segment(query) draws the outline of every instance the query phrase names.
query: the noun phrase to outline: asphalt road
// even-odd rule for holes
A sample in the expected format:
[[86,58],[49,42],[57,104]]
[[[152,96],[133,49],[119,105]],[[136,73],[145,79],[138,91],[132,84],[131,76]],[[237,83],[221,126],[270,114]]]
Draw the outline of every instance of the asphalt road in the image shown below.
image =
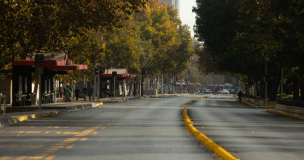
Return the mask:
[[127,102],[107,104],[96,108],[76,111],[36,119],[0,128],[0,160],[45,159],[79,160],[88,159],[93,160],[97,159],[114,160],[126,159],[139,160],[145,159],[158,160],[184,159],[191,160],[219,160],[216,156],[187,132],[181,115],[182,107],[188,107],[189,116],[193,119],[194,124],[199,130],[236,157],[242,160],[293,160],[304,159],[304,121],[265,112],[266,108],[253,108],[235,101],[231,95],[215,95],[208,98],[196,100],[192,105],[183,105],[198,96],[191,95],[176,97],[141,99]]
[[200,131],[232,154],[236,157],[242,160],[304,160],[304,121],[291,118],[266,112],[266,108],[253,108],[235,101],[234,97],[227,95],[216,95],[206,99],[198,100],[190,106],[188,107],[189,116],[192,118],[195,125]]
[[136,100],[127,102],[107,104],[96,108],[76,111],[36,119],[0,128],[0,159],[19,159],[50,159],[79,160],[88,159],[92,160],[96,159],[115,160],[125,159],[140,160],[164,160],[169,159],[190,160],[217,160],[218,158],[204,146],[197,141],[194,136],[188,133],[184,125],[181,114],[182,109],[185,103],[191,100],[192,96],[184,97],[154,98]]

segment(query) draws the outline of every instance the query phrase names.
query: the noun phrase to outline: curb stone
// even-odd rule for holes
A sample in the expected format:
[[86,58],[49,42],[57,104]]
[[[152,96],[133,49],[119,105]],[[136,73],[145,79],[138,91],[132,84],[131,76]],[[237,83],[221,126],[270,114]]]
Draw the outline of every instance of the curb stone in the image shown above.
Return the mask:
[[190,133],[191,133],[201,142],[209,149],[213,151],[217,156],[224,160],[239,160],[233,156],[228,152],[214,142],[202,133],[197,130],[193,125],[190,119],[190,118],[187,113],[187,108],[184,108],[183,111],[183,115],[185,124]]
[[185,104],[187,105],[191,104],[196,101],[194,99],[190,101]]
[[51,111],[47,112],[40,113],[34,114],[32,114],[24,116],[16,117],[18,118],[12,118],[8,116],[4,117],[1,117],[0,122],[0,126],[8,125],[13,124],[15,124],[26,120],[33,119],[46,116],[57,114],[60,112],[57,111]]
[[267,111],[273,113],[282,115],[297,119],[304,120],[304,117],[302,116],[300,116],[298,115],[285,112],[279,111],[268,109],[267,110]]
[[190,119],[190,118],[187,113],[187,108],[184,108],[183,111],[183,116],[185,125],[189,132],[191,133],[202,143],[209,149],[214,152],[217,156],[223,160],[240,160],[236,158],[227,151],[220,146],[218,145],[210,139],[205,135],[197,130],[193,125]]

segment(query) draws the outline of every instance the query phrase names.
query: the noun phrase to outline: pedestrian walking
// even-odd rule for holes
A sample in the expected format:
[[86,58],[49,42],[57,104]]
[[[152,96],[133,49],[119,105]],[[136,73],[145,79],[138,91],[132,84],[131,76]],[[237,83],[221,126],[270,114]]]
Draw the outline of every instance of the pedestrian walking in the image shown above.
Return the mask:
[[91,102],[92,93],[93,95],[93,89],[91,85],[88,89],[89,102],[90,100]]
[[85,87],[87,86],[84,86],[83,91],[84,97],[84,101],[86,101],[86,97],[88,90],[89,89]]
[[239,100],[240,104],[241,103],[243,94],[241,90],[240,90],[238,94]]
[[65,101],[71,102],[70,96],[71,92],[71,91],[68,85],[67,86],[65,90]]
[[80,91],[78,88],[79,87],[76,87],[75,92],[76,97],[76,101],[78,101],[78,99]]

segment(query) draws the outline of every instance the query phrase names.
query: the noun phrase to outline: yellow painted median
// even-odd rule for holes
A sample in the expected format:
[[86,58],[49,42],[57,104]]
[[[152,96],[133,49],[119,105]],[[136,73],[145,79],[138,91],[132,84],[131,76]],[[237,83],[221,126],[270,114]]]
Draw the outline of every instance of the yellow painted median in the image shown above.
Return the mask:
[[236,158],[220,146],[218,145],[202,133],[197,130],[193,125],[187,113],[187,108],[185,108],[183,109],[183,113],[184,121],[185,125],[189,131],[191,133],[202,143],[209,149],[214,152],[217,156],[223,160],[239,160]]
[[279,111],[268,109],[267,110],[267,111],[273,113],[282,115],[297,119],[304,120],[304,117],[302,116],[300,116],[298,115],[285,112]]
[[187,101],[186,105],[192,104],[195,100],[192,100],[188,102]]

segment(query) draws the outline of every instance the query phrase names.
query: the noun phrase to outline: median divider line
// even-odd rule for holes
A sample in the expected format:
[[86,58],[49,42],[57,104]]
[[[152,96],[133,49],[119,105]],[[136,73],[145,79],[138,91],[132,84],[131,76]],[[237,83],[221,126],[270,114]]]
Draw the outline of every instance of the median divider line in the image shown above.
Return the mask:
[[273,113],[282,115],[297,119],[304,120],[304,117],[302,116],[300,116],[298,115],[285,112],[279,111],[268,109],[267,110],[267,111]]
[[220,146],[218,145],[210,139],[205,135],[197,130],[193,125],[190,119],[190,118],[187,113],[187,108],[184,108],[183,111],[184,122],[186,127],[189,131],[191,133],[202,143],[209,149],[214,152],[217,156],[223,160],[240,160],[236,158],[227,151]]
[[205,96],[203,97],[196,98],[199,99],[208,98],[210,96]]

